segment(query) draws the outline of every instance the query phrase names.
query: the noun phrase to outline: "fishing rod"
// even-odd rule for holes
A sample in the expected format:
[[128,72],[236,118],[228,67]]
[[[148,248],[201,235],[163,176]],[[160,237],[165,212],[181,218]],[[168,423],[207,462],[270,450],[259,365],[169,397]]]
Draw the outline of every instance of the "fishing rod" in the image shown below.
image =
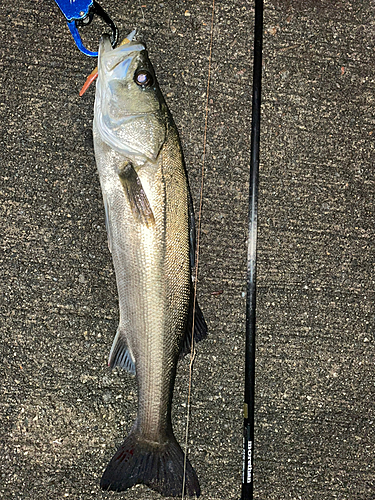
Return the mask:
[[255,381],[255,344],[256,322],[256,258],[257,236],[258,195],[259,173],[260,124],[261,88],[262,56],[263,14],[263,0],[255,0],[254,45],[253,80],[252,113],[251,144],[249,201],[249,223],[247,269],[246,332],[245,361],[245,383],[243,445],[243,471],[241,500],[253,500],[253,470],[254,448],[254,403]]

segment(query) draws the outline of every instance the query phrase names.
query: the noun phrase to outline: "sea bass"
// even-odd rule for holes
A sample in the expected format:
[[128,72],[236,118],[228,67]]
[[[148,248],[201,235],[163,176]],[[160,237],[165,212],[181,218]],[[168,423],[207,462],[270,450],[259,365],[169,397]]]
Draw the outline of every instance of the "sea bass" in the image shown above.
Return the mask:
[[[103,196],[109,247],[112,254],[119,297],[120,320],[109,358],[110,367],[120,366],[136,374],[138,389],[138,414],[130,433],[107,466],[101,481],[102,489],[122,491],[138,483],[143,483],[166,496],[179,496],[183,491],[184,455],[172,432],[171,409],[177,362],[182,351],[190,348],[194,323],[194,340],[198,340],[206,335],[206,323],[193,295],[192,272],[194,266],[195,240],[194,216],[180,143],[176,127],[162,95],[144,44],[133,41],[112,49],[109,37],[104,36],[100,43],[98,62],[98,77],[95,100],[93,134],[96,160]],[[199,496],[200,490],[197,475],[187,459],[185,479],[185,494]]]

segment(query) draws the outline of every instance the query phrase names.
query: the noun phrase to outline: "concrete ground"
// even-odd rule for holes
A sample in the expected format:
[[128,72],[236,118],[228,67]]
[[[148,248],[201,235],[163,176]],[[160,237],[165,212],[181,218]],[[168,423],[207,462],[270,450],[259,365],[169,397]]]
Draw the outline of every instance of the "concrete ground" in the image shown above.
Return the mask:
[[[255,499],[375,500],[374,249],[375,184],[374,153],[375,3],[371,0],[316,1],[268,0],[265,5],[264,56],[259,219]],[[93,154],[91,134],[94,88],[80,99],[77,92],[96,63],[76,50],[55,2],[1,2],[1,216],[0,498],[7,499],[157,499],[161,496],[141,485],[123,494],[101,492],[98,484],[102,472],[136,415],[136,385],[126,373],[110,372],[105,364],[119,318],[115,278],[107,244],[101,195]],[[194,372],[189,444],[191,461],[200,477],[203,500],[235,499],[240,497],[241,467],[247,217],[252,73],[253,1],[216,2],[207,142],[199,283],[199,299],[209,327],[209,338],[199,346]],[[146,43],[161,85],[180,132],[196,206],[199,198],[211,15],[211,3],[200,1],[154,2],[102,0],[102,4],[117,22],[122,37],[135,27]],[[184,436],[188,367],[187,358],[179,364],[174,401],[174,427],[180,442]],[[95,40],[102,29],[98,23],[84,32]]]

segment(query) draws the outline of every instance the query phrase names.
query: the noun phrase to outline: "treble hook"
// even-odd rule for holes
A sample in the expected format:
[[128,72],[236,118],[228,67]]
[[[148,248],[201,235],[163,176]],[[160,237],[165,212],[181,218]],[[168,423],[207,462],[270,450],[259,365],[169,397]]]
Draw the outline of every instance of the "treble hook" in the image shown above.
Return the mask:
[[67,20],[68,27],[79,50],[86,55],[93,57],[97,57],[98,53],[89,50],[84,46],[79,33],[78,27],[86,26],[91,23],[95,15],[99,16],[111,29],[111,34],[110,38],[112,47],[115,47],[117,43],[119,34],[117,27],[109,16],[99,4],[94,0],[55,0],[57,4]]

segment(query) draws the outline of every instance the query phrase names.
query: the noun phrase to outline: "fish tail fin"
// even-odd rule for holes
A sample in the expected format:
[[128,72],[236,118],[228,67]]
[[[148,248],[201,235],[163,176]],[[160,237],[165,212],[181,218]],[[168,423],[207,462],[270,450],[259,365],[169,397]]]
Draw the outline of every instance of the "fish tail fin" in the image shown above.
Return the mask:
[[[144,440],[135,427],[130,433],[111,460],[102,477],[100,485],[103,490],[123,491],[136,484],[143,483],[164,496],[181,496],[183,487],[184,465],[184,455],[181,448],[172,434],[164,443],[157,443]],[[185,494],[191,496],[200,496],[200,489],[197,476],[188,459],[186,459]]]

